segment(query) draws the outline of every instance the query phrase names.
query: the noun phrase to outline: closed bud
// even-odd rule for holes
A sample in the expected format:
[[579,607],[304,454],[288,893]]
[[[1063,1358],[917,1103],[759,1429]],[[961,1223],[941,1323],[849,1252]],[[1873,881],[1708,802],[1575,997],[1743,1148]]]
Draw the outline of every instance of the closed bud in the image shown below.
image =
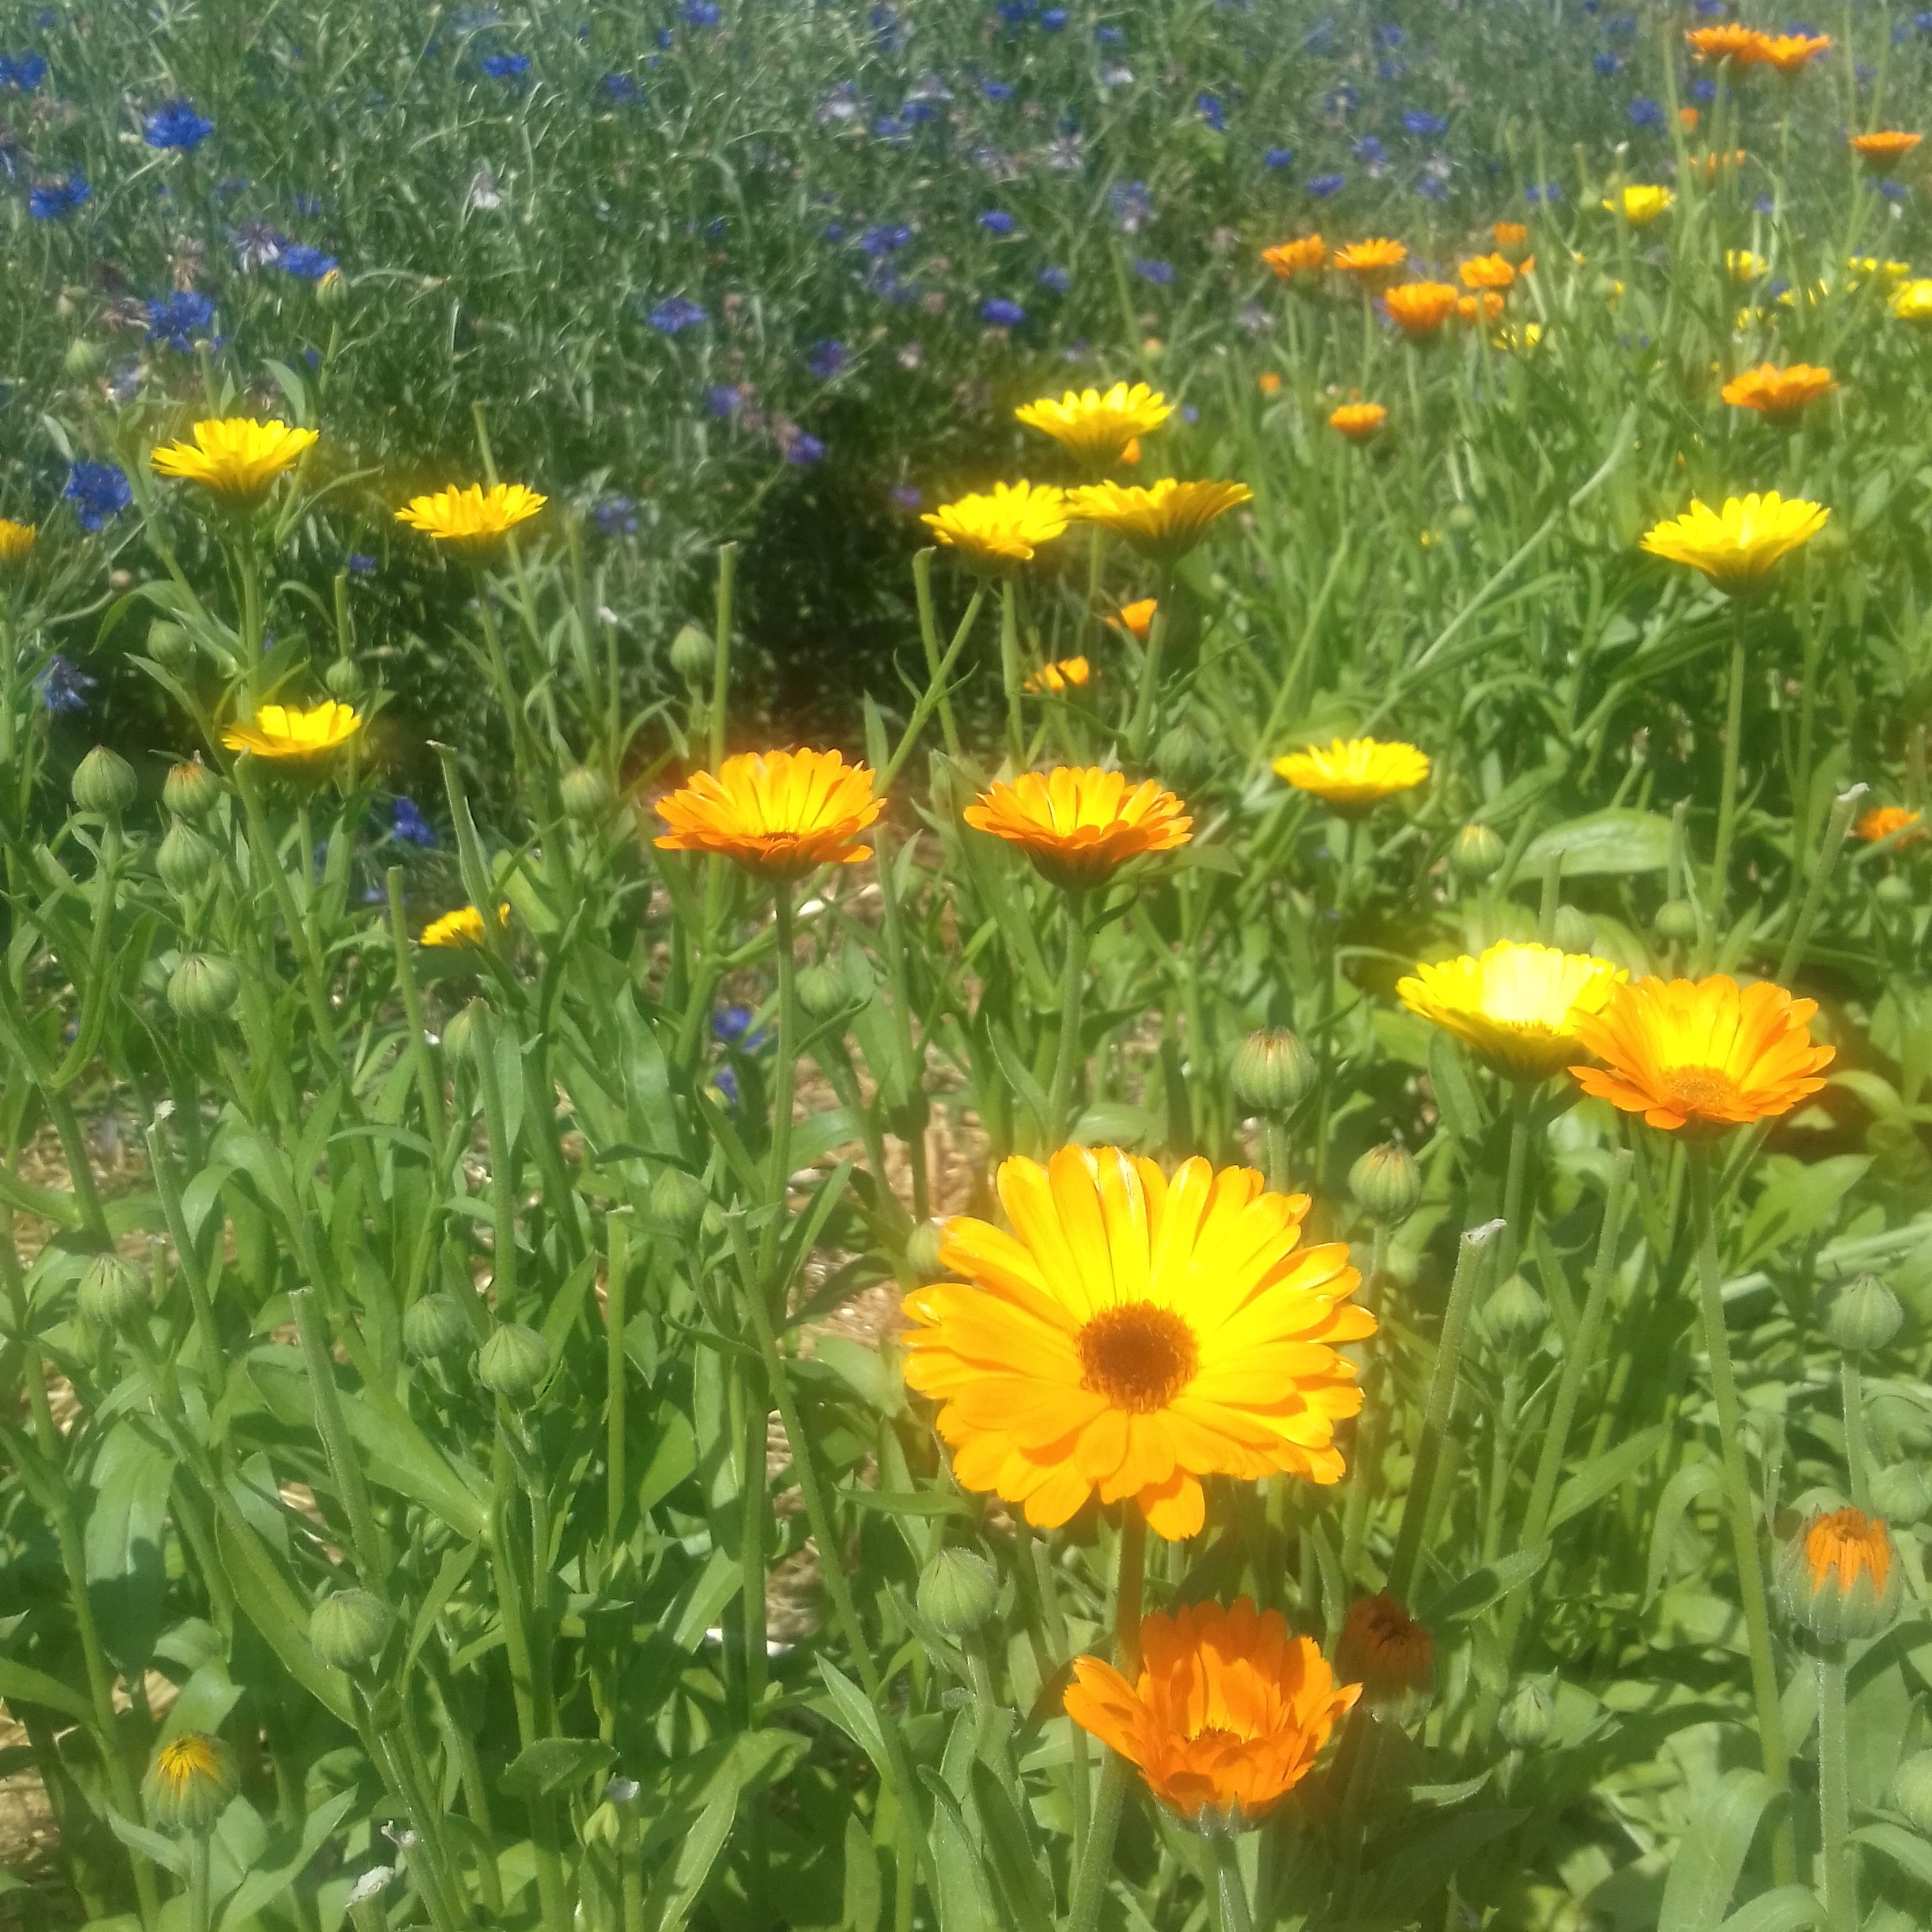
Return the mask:
[[189,823],[177,819],[165,834],[156,854],[156,870],[165,885],[175,894],[185,896],[195,891],[208,879],[217,858],[217,849],[210,839]]
[[414,1359],[441,1359],[457,1355],[473,1337],[473,1329],[460,1305],[452,1294],[433,1291],[420,1296],[406,1310],[402,1323],[405,1351]]
[[1164,784],[1184,798],[1200,788],[1212,775],[1215,762],[1213,748],[1190,718],[1184,718],[1164,733],[1155,744],[1153,767]]
[[1493,1294],[1482,1311],[1484,1326],[1494,1343],[1506,1353],[1527,1352],[1540,1342],[1548,1325],[1548,1311],[1544,1301],[1522,1274],[1513,1273]]
[[62,361],[66,376],[76,381],[89,381],[99,376],[105,366],[105,357],[99,346],[85,338],[77,338],[69,346]]
[[379,1599],[366,1590],[352,1588],[336,1592],[320,1601],[312,1612],[308,1633],[312,1647],[324,1664],[341,1670],[354,1673],[374,1659],[382,1650],[394,1621],[393,1613]]
[[1917,1832],[1932,1836],[1932,1750],[1920,1751],[1901,1762],[1895,1773],[1892,1790],[1892,1804]]
[[1236,1052],[1231,1080],[1235,1096],[1244,1106],[1264,1114],[1282,1115],[1291,1110],[1314,1084],[1318,1071],[1312,1056],[1295,1034],[1284,1028],[1253,1033]]
[[346,305],[349,295],[349,284],[340,267],[331,267],[319,279],[315,286],[315,299],[319,308],[328,312],[338,311]]
[[1349,1188],[1355,1200],[1373,1220],[1389,1226],[1401,1223],[1413,1213],[1420,1197],[1423,1181],[1414,1157],[1401,1144],[1389,1142],[1371,1148],[1358,1159],[1349,1171]]
[[209,1836],[237,1791],[238,1780],[233,1755],[221,1739],[202,1732],[185,1732],[157,1749],[143,1785],[143,1796],[150,1817],[159,1828],[201,1837]]
[[1891,873],[1881,879],[1874,890],[1874,895],[1879,905],[1889,912],[1908,909],[1915,905],[1915,895],[1910,881],[1901,874]]
[[96,746],[86,754],[74,773],[70,789],[74,803],[83,811],[113,817],[124,811],[138,796],[138,785],[133,767],[108,747]]
[[652,1189],[651,1208],[652,1218],[677,1233],[688,1234],[697,1227],[709,1201],[709,1192],[698,1178],[681,1168],[667,1165],[660,1173]]
[[550,1368],[550,1351],[542,1335],[523,1324],[507,1323],[498,1326],[484,1344],[477,1359],[477,1378],[483,1386],[515,1405],[526,1402],[542,1384]]
[[671,646],[670,656],[673,667],[688,684],[698,685],[710,675],[715,660],[715,645],[711,637],[696,624],[686,622],[676,634]]
[[169,980],[166,994],[171,1007],[180,1019],[193,1021],[212,1021],[222,1019],[231,1011],[240,992],[240,979],[235,967],[226,959],[219,956],[191,954],[183,956]]
[[1363,1709],[1403,1726],[1416,1721],[1427,1711],[1432,1696],[1435,1671],[1434,1641],[1430,1630],[1409,1616],[1393,1597],[1386,1591],[1351,1604],[1336,1650],[1335,1672],[1343,1683],[1360,1683]]
[[602,818],[609,810],[614,798],[613,787],[601,772],[579,765],[564,773],[560,781],[560,798],[566,815],[577,823],[588,823]]
[[832,962],[820,961],[806,968],[797,977],[798,999],[807,1014],[816,1019],[826,1019],[845,1009],[850,1003],[843,975]]
[[1507,1748],[1518,1751],[1535,1749],[1546,1741],[1555,1725],[1555,1702],[1549,1684],[1543,1679],[1529,1679],[1519,1686],[1503,1707],[1497,1718],[1497,1730]]
[[361,694],[363,689],[363,680],[358,667],[352,659],[345,656],[338,657],[331,663],[324,674],[324,685],[331,697],[342,702],[350,702]]
[[1558,950],[1570,954],[1590,954],[1594,952],[1597,933],[1594,921],[1579,909],[1564,905],[1558,909],[1553,924],[1553,943]]
[[1696,909],[1688,899],[1677,898],[1667,901],[1659,908],[1654,922],[1654,930],[1658,938],[1672,943],[1688,943],[1696,937],[1698,925]]
[[943,1268],[941,1256],[943,1234],[941,1223],[925,1219],[914,1227],[907,1241],[905,1251],[908,1268],[923,1282],[936,1278]]
[[1465,825],[1458,832],[1450,851],[1451,862],[1458,873],[1473,881],[1484,881],[1499,871],[1506,858],[1506,849],[1499,834],[1491,826],[1477,822]]
[[194,656],[194,643],[188,632],[180,625],[168,619],[157,619],[149,625],[146,641],[149,656],[164,669],[178,672],[187,666]]
[[111,1252],[96,1255],[81,1276],[78,1291],[78,1303],[81,1317],[94,1327],[104,1331],[112,1331],[142,1318],[152,1306],[147,1278],[119,1255]]
[[1889,1524],[1903,1528],[1916,1524],[1923,1518],[1932,1503],[1932,1491],[1929,1491],[1926,1479],[1915,1463],[1907,1461],[1891,1465],[1871,1474],[1870,1489],[1873,1510]]
[[1825,1331],[1832,1344],[1847,1355],[1881,1352],[1894,1340],[1903,1321],[1903,1310],[1896,1296],[1884,1281],[1875,1275],[1866,1272],[1839,1286],[1825,1314]]
[[1884,1522],[1852,1507],[1815,1516],[1787,1543],[1779,1559],[1779,1588],[1790,1616],[1828,1647],[1877,1635],[1892,1621],[1902,1587],[1902,1572]]
[[991,1563],[978,1554],[963,1548],[941,1548],[921,1572],[916,1592],[919,1613],[943,1635],[957,1640],[982,1628],[996,1610],[999,1589],[997,1576]]
[[217,774],[201,762],[199,755],[171,767],[163,784],[162,800],[169,811],[182,818],[202,820],[213,812],[222,794],[222,781]]

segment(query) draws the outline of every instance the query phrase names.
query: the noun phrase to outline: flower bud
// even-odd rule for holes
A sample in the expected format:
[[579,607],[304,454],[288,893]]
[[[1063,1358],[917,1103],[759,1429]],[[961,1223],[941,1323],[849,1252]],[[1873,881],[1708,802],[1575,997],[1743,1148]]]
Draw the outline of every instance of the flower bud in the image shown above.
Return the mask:
[[698,1178],[682,1169],[668,1165],[661,1170],[652,1189],[651,1210],[652,1218],[677,1233],[688,1234],[697,1227],[710,1200],[708,1190]]
[[1890,1624],[1902,1589],[1902,1566],[1896,1562],[1885,1524],[1853,1507],[1814,1516],[1784,1548],[1778,1567],[1778,1584],[1790,1616],[1828,1646],[1877,1635]]
[[240,981],[236,970],[227,959],[218,956],[190,954],[183,957],[169,980],[166,994],[171,1007],[180,1019],[194,1021],[214,1021],[229,1014],[239,994]]
[[1596,942],[1596,930],[1594,921],[1579,909],[1565,905],[1558,908],[1553,924],[1552,940],[1556,949],[1565,953],[1583,955],[1594,953]]
[[1847,1355],[1882,1352],[1894,1340],[1903,1321],[1903,1310],[1896,1296],[1881,1279],[1868,1272],[1838,1286],[1825,1314],[1825,1331],[1832,1344]]
[[1891,1525],[1905,1528],[1922,1521],[1932,1503],[1932,1490],[1929,1490],[1925,1477],[1915,1463],[1904,1461],[1873,1472],[1870,1480],[1874,1511]]
[[354,1588],[338,1591],[321,1601],[312,1610],[308,1629],[311,1646],[325,1665],[348,1672],[357,1671],[375,1658],[383,1648],[394,1621],[393,1613],[381,1601],[366,1590]]
[[1358,1159],[1349,1170],[1348,1184],[1352,1197],[1372,1220],[1390,1226],[1406,1219],[1414,1212],[1422,1192],[1422,1178],[1413,1156],[1400,1144],[1386,1143],[1371,1148]]
[[315,285],[315,299],[318,307],[327,312],[338,311],[346,305],[349,294],[348,282],[339,266],[328,269]]
[[1542,1298],[1521,1272],[1514,1273],[1495,1290],[1484,1308],[1482,1319],[1486,1331],[1499,1348],[1507,1353],[1528,1352],[1540,1342],[1548,1325],[1548,1310]]
[[608,811],[614,797],[612,786],[603,773],[580,764],[564,773],[560,781],[560,794],[564,811],[574,822],[586,823],[597,820]]
[[177,820],[165,834],[156,854],[156,870],[164,884],[176,894],[185,896],[192,894],[206,881],[217,862],[217,853],[214,843],[188,822]]
[[81,1315],[91,1325],[103,1330],[114,1330],[143,1318],[151,1306],[149,1284],[142,1274],[118,1254],[110,1252],[96,1255],[81,1278],[77,1299]]
[[172,766],[164,781],[162,798],[168,810],[179,817],[199,820],[213,812],[223,792],[220,776],[202,762],[198,754],[192,759]]
[[1900,873],[1889,873],[1880,879],[1874,889],[1874,896],[1880,906],[1889,911],[1899,911],[1911,909],[1915,903],[1915,895],[1911,882]]
[[1506,1746],[1513,1750],[1533,1749],[1548,1739],[1555,1723],[1555,1703],[1549,1684],[1543,1679],[1529,1679],[1520,1685],[1499,1714],[1496,1729]]
[[345,656],[338,657],[331,663],[324,674],[324,685],[331,697],[342,702],[350,702],[361,694],[363,689],[363,680],[359,668],[352,659]]
[[1681,898],[1669,900],[1659,907],[1654,922],[1654,931],[1658,938],[1672,943],[1688,943],[1696,938],[1698,926],[1696,909],[1689,900]]
[[477,1358],[477,1378],[485,1388],[519,1406],[533,1396],[550,1371],[550,1351],[542,1335],[524,1325],[512,1322],[499,1325],[485,1343]]
[[138,796],[138,785],[134,769],[115,752],[98,745],[87,754],[75,771],[70,787],[73,800],[82,811],[114,817],[125,811]]
[[690,685],[699,685],[711,675],[715,660],[715,645],[712,637],[694,623],[686,622],[678,632],[670,648],[670,659],[674,669]]
[[1932,1749],[1916,1752],[1900,1763],[1895,1774],[1891,1793],[1894,1806],[1921,1835],[1932,1836]]
[[1472,822],[1460,828],[1449,855],[1454,868],[1464,877],[1473,882],[1484,881],[1499,871],[1507,856],[1503,842],[1494,829],[1481,822]]
[[473,1328],[454,1295],[433,1291],[418,1297],[405,1311],[403,1320],[403,1337],[406,1352],[414,1359],[446,1358],[457,1354],[473,1337]]
[[1314,1083],[1318,1072],[1312,1056],[1295,1034],[1284,1028],[1253,1033],[1237,1051],[1231,1072],[1232,1091],[1242,1105],[1265,1115],[1285,1115],[1297,1105]]
[[149,625],[146,641],[149,656],[164,668],[177,672],[187,666],[193,658],[194,645],[189,633],[178,623],[165,619],[157,619]]
[[105,367],[105,357],[98,345],[83,338],[70,342],[63,358],[63,365],[66,376],[76,381],[88,381],[97,376]]
[[469,1057],[474,1038],[474,1023],[470,1006],[467,1004],[452,1015],[444,1026],[441,1035],[441,1045],[445,1057],[452,1063],[460,1063]]
[[1336,1673],[1343,1683],[1360,1683],[1363,1708],[1402,1726],[1417,1721],[1429,1708],[1434,1684],[1434,1642],[1429,1629],[1414,1620],[1386,1591],[1352,1603],[1336,1650]]
[[1161,735],[1154,749],[1154,769],[1164,784],[1183,797],[1200,789],[1212,775],[1216,759],[1212,747],[1191,719],[1185,717]]
[[943,1635],[955,1639],[966,1637],[984,1625],[996,1610],[999,1586],[996,1571],[983,1556],[965,1548],[943,1547],[921,1572],[916,1592],[919,1613]]
[[159,1828],[204,1837],[210,1834],[239,1788],[233,1756],[219,1738],[202,1732],[186,1732],[157,1749],[143,1785],[143,1796],[150,1816]]
[[925,1219],[915,1227],[907,1240],[905,1252],[908,1267],[923,1282],[937,1278],[944,1266],[941,1258],[943,1231],[942,1223]]
[[815,1019],[826,1019],[846,1009],[850,1002],[842,974],[832,963],[821,960],[806,968],[797,977],[798,999],[807,1013]]

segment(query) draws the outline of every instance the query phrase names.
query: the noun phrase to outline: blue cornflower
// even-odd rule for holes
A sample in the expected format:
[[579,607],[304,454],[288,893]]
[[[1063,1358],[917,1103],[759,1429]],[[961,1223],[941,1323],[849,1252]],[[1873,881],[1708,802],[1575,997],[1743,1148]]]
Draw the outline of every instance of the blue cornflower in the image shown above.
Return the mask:
[[148,341],[186,353],[192,353],[197,335],[205,334],[213,320],[216,305],[211,298],[198,292],[176,290],[164,297],[146,303],[149,322]]
[[985,78],[980,82],[981,92],[988,100],[996,103],[1002,103],[1013,99],[1017,90],[1011,84],[990,78]]
[[1348,184],[1345,175],[1337,172],[1322,173],[1310,179],[1306,184],[1308,193],[1318,198],[1325,198],[1342,190]]
[[74,502],[81,528],[90,532],[100,531],[110,519],[127,508],[132,501],[131,487],[126,474],[115,465],[84,460],[74,463],[62,492],[62,499]]
[[85,709],[88,693],[96,687],[97,679],[81,671],[59,654],[55,654],[36,682],[36,687],[43,708],[51,713],[70,713]]
[[826,445],[821,440],[802,430],[794,430],[783,440],[783,453],[786,462],[798,467],[808,467],[819,461],[826,454]]
[[1001,0],[998,10],[1004,21],[1010,25],[1022,25],[1030,17],[1034,9],[1033,0]]
[[1040,16],[1040,25],[1045,32],[1057,32],[1066,27],[1069,17],[1069,10],[1063,7],[1053,7],[1045,9]]
[[680,294],[668,297],[649,312],[646,319],[652,328],[672,337],[686,329],[701,324],[709,319],[708,312],[702,306]]
[[29,213],[35,220],[60,220],[75,211],[91,197],[90,185],[78,174],[30,188],[28,199]]
[[321,196],[298,191],[292,198],[292,204],[297,214],[308,218],[316,218],[325,213],[327,204]]
[[874,121],[871,131],[875,138],[889,142],[902,144],[910,140],[912,130],[910,126],[897,115],[889,114],[879,116]]
[[1607,78],[1613,76],[1618,73],[1623,63],[1619,55],[1613,52],[1603,51],[1593,56],[1592,66],[1598,75]]
[[706,28],[716,27],[720,22],[720,8],[712,0],[686,0],[686,3],[680,9],[680,17],[689,26]]
[[640,526],[634,501],[621,494],[603,499],[594,506],[592,514],[601,533],[608,537],[636,535]]
[[39,87],[46,78],[49,69],[45,58],[36,51],[28,51],[11,58],[0,56],[0,85],[9,86],[24,92],[32,92]]
[[1923,33],[1932,33],[1932,11],[1922,11],[1914,16],[1914,25]]
[[1380,165],[1386,161],[1386,149],[1384,143],[1377,136],[1367,134],[1360,138],[1354,145],[1353,153],[1357,160],[1371,167]]
[[1125,30],[1117,25],[1102,25],[1095,26],[1094,36],[1097,43],[1106,45],[1123,43],[1126,37]]
[[1397,25],[1387,25],[1378,29],[1377,37],[1382,46],[1392,49],[1401,47],[1405,43],[1407,36],[1403,28]]
[[1525,191],[1526,199],[1533,205],[1556,203],[1563,198],[1563,191],[1560,183],[1549,182],[1540,185],[1533,183],[1526,186]]
[[1163,260],[1151,258],[1136,258],[1133,263],[1135,272],[1144,279],[1158,285],[1166,286],[1173,283],[1175,271],[1170,264]]
[[920,509],[923,501],[922,493],[917,487],[907,483],[900,483],[894,486],[890,493],[891,501],[896,508],[907,511]]
[[1023,323],[1026,319],[1026,311],[1021,304],[1008,298],[989,297],[982,303],[980,312],[982,319],[990,325],[1004,327],[1014,327]]
[[1292,165],[1295,153],[1292,149],[1281,146],[1272,146],[1265,149],[1261,157],[1263,165],[1272,170],[1284,169]]
[[1195,105],[1201,119],[1212,128],[1217,131],[1224,131],[1226,122],[1225,106],[1219,96],[1211,91],[1202,91],[1197,94]]
[[1156,210],[1145,183],[1136,181],[1125,184],[1116,184],[1110,191],[1110,202],[1117,222],[1124,233],[1132,235],[1153,220]]
[[1199,420],[1199,409],[1193,404],[1182,404],[1178,412],[1183,423],[1190,425],[1197,424]]
[[1692,81],[1689,90],[1690,96],[1692,100],[1700,104],[1708,104],[1716,100],[1718,92],[1717,84],[1714,80],[1706,78],[1700,78]]
[[713,385],[706,394],[706,406],[709,414],[720,418],[727,418],[735,414],[740,406],[741,392],[738,386],[728,384]]
[[1036,278],[1038,285],[1055,293],[1065,294],[1070,288],[1072,278],[1070,272],[1064,267],[1049,265],[1041,269]]
[[807,353],[807,367],[815,378],[822,381],[830,380],[841,371],[849,360],[849,353],[843,343],[837,339],[827,338],[814,344]]
[[1629,119],[1635,127],[1656,129],[1664,127],[1666,117],[1662,104],[1652,98],[1639,96],[1629,102],[1627,112]]
[[1876,81],[1877,72],[1877,67],[1870,62],[1859,62],[1854,64],[1854,81],[1860,87],[1869,87]]
[[1896,204],[1902,204],[1908,199],[1909,192],[1905,184],[1896,180],[1882,180],[1877,184],[1877,192],[1889,202]]
[[336,259],[308,244],[293,244],[280,248],[272,259],[273,266],[297,278],[318,282],[338,267]]
[[1446,133],[1448,123],[1444,117],[1425,111],[1412,109],[1405,112],[1401,118],[1405,130],[1412,135],[1425,138],[1435,138]]
[[1417,178],[1414,184],[1414,192],[1423,198],[1438,202],[1446,201],[1450,194],[1446,184],[1439,175],[1426,172]]
[[410,844],[426,850],[436,849],[438,841],[433,828],[410,799],[401,796],[394,802],[391,832],[393,837],[399,842]]
[[978,225],[989,233],[1000,236],[1010,235],[1016,226],[1015,217],[1008,212],[999,209],[985,211],[978,218]]
[[527,73],[531,65],[530,57],[526,54],[500,52],[486,56],[480,62],[481,71],[488,78],[498,80],[519,80]]
[[157,149],[193,150],[214,131],[214,124],[198,114],[189,100],[178,98],[164,104],[148,117],[145,125],[145,138],[147,144]]
[[1405,78],[1408,70],[1406,63],[1398,59],[1385,58],[1378,62],[1376,70],[1378,78],[1387,81],[1398,81]]
[[364,577],[374,575],[379,567],[376,557],[365,553],[352,552],[346,560],[346,569],[352,576]]
[[868,227],[859,236],[859,246],[864,254],[875,258],[895,252],[906,247],[913,238],[909,228],[902,224],[880,224]]
[[718,1008],[713,1016],[713,1030],[715,1037],[728,1045],[736,1046],[740,1051],[754,1052],[766,1044],[769,1036],[764,1030],[753,1030],[754,1010],[745,1006],[733,1004]]
[[739,1103],[740,1095],[738,1081],[735,1071],[728,1065],[716,1068],[713,1077],[713,1083],[730,1110],[735,1110]]
[[607,97],[620,103],[633,102],[639,97],[640,90],[635,79],[627,73],[613,72],[605,76],[601,85]]

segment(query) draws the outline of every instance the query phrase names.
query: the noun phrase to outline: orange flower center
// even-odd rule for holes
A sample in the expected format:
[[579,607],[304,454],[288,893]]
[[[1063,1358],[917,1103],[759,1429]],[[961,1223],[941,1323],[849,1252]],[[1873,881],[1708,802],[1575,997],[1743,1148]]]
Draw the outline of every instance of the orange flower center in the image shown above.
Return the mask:
[[1851,1507],[1817,1519],[1805,1534],[1805,1548],[1813,1590],[1821,1589],[1830,1581],[1841,1594],[1848,1594],[1862,1571],[1870,1571],[1874,1587],[1882,1591],[1889,1578],[1892,1558],[1891,1548],[1883,1524]]
[[1251,1741],[1250,1734],[1215,1726],[1209,1726],[1186,1735],[1190,1743],[1219,1748],[1238,1748]]
[[1199,1350],[1192,1329],[1178,1314],[1147,1302],[1136,1302],[1105,1310],[1087,1321],[1076,1338],[1085,1389],[1104,1397],[1113,1407],[1144,1415],[1166,1408],[1193,1379],[1199,1367]]
[[1720,1110],[1735,1105],[1738,1092],[1734,1080],[1722,1068],[1696,1066],[1672,1069],[1665,1076],[1663,1083],[1670,1100],[1686,1113],[1702,1113]]

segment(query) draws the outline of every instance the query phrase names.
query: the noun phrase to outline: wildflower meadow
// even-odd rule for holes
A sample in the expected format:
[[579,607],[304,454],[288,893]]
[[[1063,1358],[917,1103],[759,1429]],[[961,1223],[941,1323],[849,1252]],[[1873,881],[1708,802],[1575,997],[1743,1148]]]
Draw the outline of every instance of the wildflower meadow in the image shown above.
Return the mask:
[[1858,0],[1807,25],[1711,0],[541,0],[459,8],[416,0],[4,0],[0,44],[0,1925],[127,1932],[1915,1932],[1932,1923],[1932,841],[1926,827],[1932,640],[1932,17]]

